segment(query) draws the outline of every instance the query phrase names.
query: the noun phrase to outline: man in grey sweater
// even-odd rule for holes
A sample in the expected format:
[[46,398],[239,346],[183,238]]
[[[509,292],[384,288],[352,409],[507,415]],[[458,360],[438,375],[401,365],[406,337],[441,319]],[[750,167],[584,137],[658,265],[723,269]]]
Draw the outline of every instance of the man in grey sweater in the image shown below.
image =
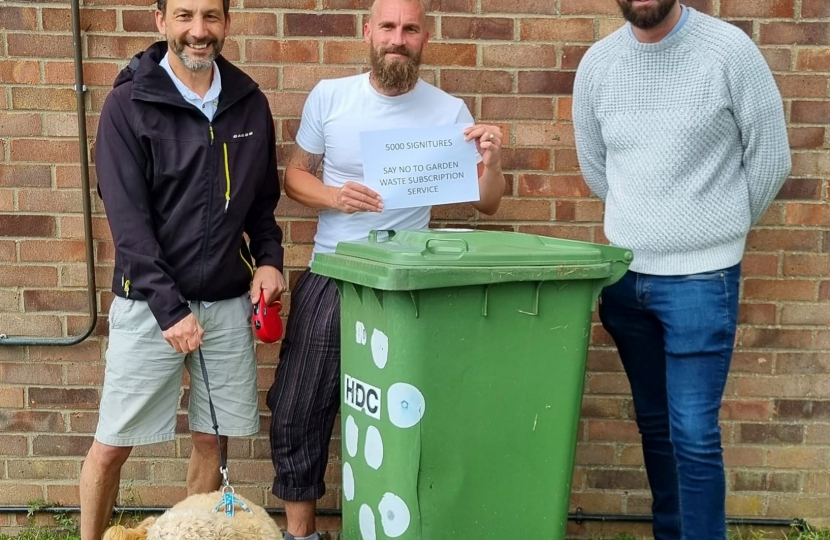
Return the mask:
[[749,228],[760,219],[789,173],[791,164],[782,100],[769,69],[755,44],[738,28],[679,4],[678,0],[616,0],[629,23],[593,46],[583,59],[576,77],[573,112],[579,161],[586,183],[606,203],[605,232],[612,244],[633,249],[634,260],[626,277],[601,293],[600,318],[615,342],[631,386],[653,500],[655,540],[725,540],[725,478],[718,416],[733,349],[737,320],[740,264]]

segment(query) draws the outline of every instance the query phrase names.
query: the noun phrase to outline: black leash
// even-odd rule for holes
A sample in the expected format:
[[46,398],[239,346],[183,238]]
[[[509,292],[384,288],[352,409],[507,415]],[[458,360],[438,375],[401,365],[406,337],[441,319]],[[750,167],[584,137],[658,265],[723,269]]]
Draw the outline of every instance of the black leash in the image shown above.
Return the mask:
[[233,517],[236,504],[249,513],[253,513],[247,505],[242,501],[235,497],[235,491],[229,482],[227,462],[226,457],[222,449],[221,438],[219,432],[219,428],[214,406],[210,392],[210,387],[208,373],[204,357],[201,348],[198,349],[201,370],[207,393],[210,412],[214,430],[217,440],[217,444],[220,460],[220,472],[222,476],[222,491],[223,495],[220,501],[213,510],[213,513],[217,513],[220,509],[224,508],[224,513],[228,516]]

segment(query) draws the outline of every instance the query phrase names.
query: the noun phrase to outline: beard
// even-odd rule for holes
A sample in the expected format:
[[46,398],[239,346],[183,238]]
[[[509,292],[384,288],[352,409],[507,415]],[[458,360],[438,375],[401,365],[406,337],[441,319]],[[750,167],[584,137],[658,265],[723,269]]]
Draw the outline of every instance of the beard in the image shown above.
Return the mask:
[[[194,41],[178,40],[174,38],[168,38],[168,44],[169,50],[179,58],[187,68],[193,71],[202,71],[211,68],[216,58],[221,52],[224,43],[224,39],[209,38],[202,41]],[[186,45],[201,45],[201,43],[211,47],[211,53],[208,57],[196,59],[189,57],[185,51]]]
[[[403,46],[395,47],[382,47],[376,50],[371,44],[369,45],[372,71],[372,76],[381,89],[405,93],[411,91],[417,83],[419,76],[419,68],[421,61],[421,51],[412,51]],[[385,55],[391,53],[405,55],[403,59],[386,60]]]
[[622,11],[624,18],[634,26],[646,30],[656,27],[665,20],[678,0],[657,0],[657,6],[650,8],[635,8],[632,4],[633,0],[616,0]]

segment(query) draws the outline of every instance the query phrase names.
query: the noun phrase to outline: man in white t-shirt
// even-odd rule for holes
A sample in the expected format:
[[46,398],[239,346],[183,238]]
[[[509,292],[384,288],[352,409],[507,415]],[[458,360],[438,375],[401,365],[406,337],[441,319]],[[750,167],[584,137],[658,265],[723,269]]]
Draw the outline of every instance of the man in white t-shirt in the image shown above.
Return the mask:
[[[475,123],[464,102],[419,79],[419,65],[428,37],[425,9],[420,0],[375,0],[369,20],[364,27],[364,36],[370,51],[372,71],[363,75],[322,81],[313,89],[305,104],[295,152],[285,172],[285,194],[302,204],[320,210],[314,253],[333,252],[339,242],[365,239],[371,230],[427,228],[431,209],[427,207],[383,211],[382,197],[364,185],[359,133],[363,131]],[[332,280],[306,271],[293,287],[290,314],[275,380],[267,397],[272,414],[270,441],[276,473],[272,492],[287,503],[287,540],[318,539],[314,522],[316,502],[324,493],[329,441],[340,401],[340,308],[338,292]],[[465,129],[466,140],[475,140],[479,155],[479,201],[473,205],[484,214],[493,214],[498,208],[506,185],[501,167],[502,132],[497,126],[475,125]],[[322,183],[315,175],[321,161],[324,167]]]

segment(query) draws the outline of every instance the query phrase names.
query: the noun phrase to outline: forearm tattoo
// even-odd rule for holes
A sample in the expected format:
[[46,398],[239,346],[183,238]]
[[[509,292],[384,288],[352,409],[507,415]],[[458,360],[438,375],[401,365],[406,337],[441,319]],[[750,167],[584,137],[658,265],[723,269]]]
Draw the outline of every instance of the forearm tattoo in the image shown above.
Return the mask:
[[309,173],[315,175],[324,155],[311,154],[304,150],[298,145],[295,148],[289,161],[289,165]]

